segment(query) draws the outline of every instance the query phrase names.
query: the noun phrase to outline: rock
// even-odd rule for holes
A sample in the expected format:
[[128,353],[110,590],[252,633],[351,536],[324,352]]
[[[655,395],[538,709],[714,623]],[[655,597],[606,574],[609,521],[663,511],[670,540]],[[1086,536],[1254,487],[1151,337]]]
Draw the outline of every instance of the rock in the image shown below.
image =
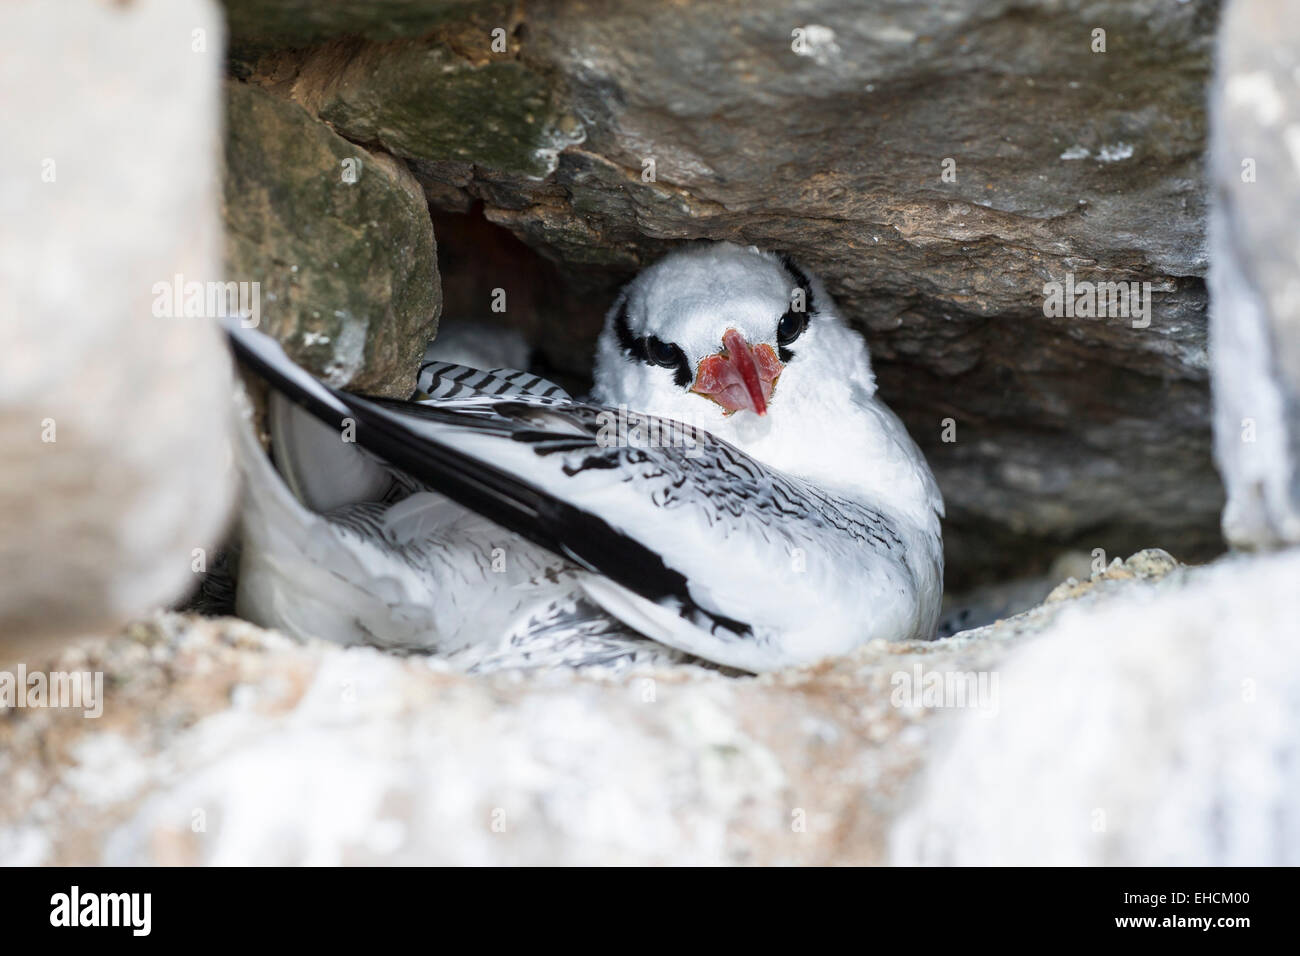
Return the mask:
[[[1033,861],[1034,833],[1005,833],[1019,819],[1064,830],[1044,842],[1046,861],[1076,851],[1096,860],[1156,859],[1177,842],[1152,842],[1148,858],[1138,835],[1164,807],[1189,829],[1159,831],[1186,843],[1181,862],[1218,860],[1211,806],[1226,806],[1234,835],[1245,834],[1253,812],[1284,827],[1295,810],[1276,749],[1295,731],[1296,671],[1267,657],[1294,633],[1265,597],[1296,571],[1296,560],[1187,569],[1157,552],[1128,558],[1129,577],[1103,575],[1081,594],[942,641],[868,645],[848,657],[756,678],[733,677],[691,665],[628,671],[461,674],[442,661],[290,639],[235,620],[159,614],[111,638],[83,642],[40,664],[47,672],[100,671],[107,691],[98,720],[70,710],[0,708],[0,771],[11,784],[0,806],[0,863],[128,864],[533,863],[884,863],[896,819],[895,859],[931,861],[944,845],[964,861],[1005,837],[1008,857]],[[1255,768],[1262,776],[1225,790],[1213,778],[1221,758],[1233,774]],[[1272,860],[1258,843],[1231,843],[1232,860]],[[1105,808],[1109,836],[1101,841],[1091,830],[1095,807]],[[1250,629],[1240,661],[1230,653],[1239,624]],[[1201,733],[1211,750],[1195,757]]]
[[108,629],[188,591],[225,523],[236,485],[230,450],[231,375],[226,351],[213,321],[172,308],[191,283],[223,282],[217,162],[223,39],[220,11],[208,0],[112,5],[83,0],[67,5],[67,29],[51,29],[49,11],[32,2],[7,5],[0,37],[0,138],[7,146],[0,197],[0,528],[0,664],[31,651],[45,639]]
[[[251,81],[302,103],[351,139],[379,143],[408,162],[433,204],[461,212],[473,208],[529,243],[603,308],[619,282],[681,240],[708,236],[788,251],[817,271],[874,348],[882,391],[928,454],[948,501],[948,577],[954,587],[1046,565],[1065,546],[1127,552],[1154,540],[1193,559],[1218,552],[1221,496],[1210,453],[1202,157],[1215,0],[1174,4],[1158,0],[958,0],[864,8],[847,0],[820,0],[802,5],[650,2],[621,7],[581,2],[451,8],[441,2],[386,4],[372,13],[354,3],[308,17],[299,2],[229,4],[238,70]],[[1047,317],[1045,284],[1076,281],[1151,283],[1151,320]],[[566,368],[590,359],[590,319],[558,311],[550,327],[574,341]],[[1105,52],[1093,52],[1097,29],[1105,30]]]
[[1059,601],[1076,598],[1099,589],[1107,588],[1114,582],[1130,581],[1135,579],[1158,580],[1180,567],[1179,562],[1162,549],[1146,549],[1123,560],[1115,558],[1109,566],[1092,572],[1089,580],[1081,582],[1072,577],[1052,589],[1044,600],[1045,605]]
[[548,84],[540,74],[512,60],[469,63],[446,45],[384,47],[357,45],[328,50],[306,61],[293,86],[310,108],[351,140],[379,143],[395,153],[412,159],[480,164],[502,172],[532,178],[547,175],[555,169],[558,149],[582,137],[576,120],[559,112]]
[[1300,29],[1291,6],[1281,0],[1238,0],[1227,7],[1223,23],[1213,104],[1214,124],[1209,168],[1216,202],[1211,222],[1212,257],[1210,283],[1214,298],[1212,317],[1216,455],[1229,496],[1222,520],[1225,538],[1241,548],[1267,548],[1300,543],[1300,304],[1295,266],[1300,249],[1294,224],[1300,213],[1300,104]]
[[435,331],[441,302],[433,231],[422,189],[400,161],[384,153],[368,151],[345,140],[296,105],[249,85],[231,81],[226,88],[227,117],[225,203],[228,268],[243,279],[261,282],[261,327],[281,340],[295,360],[335,386],[403,398],[410,395],[425,344]]
[[[263,0],[223,0],[231,26],[231,45],[240,50],[301,46],[344,34],[354,34],[380,40],[418,36],[451,17],[466,16],[485,4],[480,0],[334,0],[326,6],[310,0],[278,0],[268,3]],[[502,4],[488,4],[498,9]]]
[[895,827],[890,858],[896,864],[1176,866],[1293,865],[1300,861],[1300,767],[1294,759],[1294,742],[1300,727],[1300,658],[1293,652],[1300,633],[1289,598],[1300,570],[1300,551],[1272,556],[1226,559],[1208,567],[1171,572],[1157,584],[1129,580],[1120,591],[1058,606],[1052,623],[1001,667],[997,717],[959,713],[937,737],[929,768],[909,798],[910,808]]
[[1080,551],[1066,551],[1058,556],[1046,574],[1012,578],[959,592],[945,591],[938,636],[949,637],[959,632],[981,627],[1021,613],[1043,603],[1062,580],[1074,580],[1076,575],[1086,576],[1095,559]]
[[107,693],[99,720],[64,710],[13,709],[0,723],[0,772],[8,782],[0,810],[0,863],[412,863],[519,864],[879,862],[887,811],[924,750],[932,711],[898,709],[890,704],[890,676],[916,660],[934,667],[975,669],[1001,646],[995,641],[870,647],[851,660],[762,679],[733,679],[693,666],[623,675],[563,672],[466,676],[432,660],[314,642],[302,644],[235,620],[163,615],[110,640],[84,643],[44,665],[48,671],[103,671]]

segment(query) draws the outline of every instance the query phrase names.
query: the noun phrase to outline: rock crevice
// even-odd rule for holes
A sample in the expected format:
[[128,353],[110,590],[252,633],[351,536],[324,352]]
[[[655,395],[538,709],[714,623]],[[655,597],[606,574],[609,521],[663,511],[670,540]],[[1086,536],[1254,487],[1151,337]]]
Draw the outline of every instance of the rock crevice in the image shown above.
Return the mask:
[[[1192,558],[1218,552],[1221,499],[1210,453],[1202,157],[1207,124],[1203,100],[1218,4],[948,0],[938,5],[820,1],[797,9],[708,1],[686,7],[656,0],[634,7],[571,1],[457,8],[412,2],[388,19],[345,4],[329,17],[305,18],[296,34],[284,20],[231,3],[236,65],[250,81],[298,102],[345,138],[381,146],[404,160],[436,210],[481,213],[550,260],[581,305],[526,320],[566,368],[586,366],[598,316],[623,280],[682,240],[723,239],[786,251],[814,270],[873,346],[882,390],[927,453],[947,497],[950,581],[957,585],[1048,562],[1063,547],[1130,549],[1156,541]],[[1150,283],[1150,321],[1045,315],[1046,283]]]

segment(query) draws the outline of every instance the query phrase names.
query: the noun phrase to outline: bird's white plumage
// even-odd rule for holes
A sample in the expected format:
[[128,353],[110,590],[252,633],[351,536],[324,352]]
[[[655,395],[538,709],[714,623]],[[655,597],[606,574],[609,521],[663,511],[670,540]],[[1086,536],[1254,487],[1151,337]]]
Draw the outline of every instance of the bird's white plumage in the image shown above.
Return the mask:
[[[822,285],[791,264],[754,249],[716,243],[680,251],[637,277],[615,304],[598,343],[595,398],[605,406],[661,416],[704,429],[675,447],[643,447],[636,434],[609,428],[619,413],[569,400],[508,372],[485,377],[442,370],[421,385],[436,395],[421,410],[399,410],[412,441],[439,445],[525,481],[529,489],[599,521],[614,538],[613,555],[577,555],[585,568],[492,523],[394,471],[296,409],[275,406],[278,463],[300,495],[336,509],[319,517],[290,495],[261,489],[277,480],[264,461],[245,464],[255,489],[240,586],[242,611],[266,623],[346,641],[360,640],[460,653],[479,663],[493,661],[535,663],[645,657],[645,637],[712,662],[757,671],[840,653],[872,638],[932,637],[941,593],[942,563],[938,518],[943,506],[929,469],[900,422],[877,398],[865,342],[839,319]],[[647,363],[628,348],[628,335],[676,344],[692,369],[719,350],[728,329],[777,349],[777,326],[801,282],[811,298],[806,331],[780,348],[784,361],[765,416],[725,409],[683,385],[672,369]],[[642,588],[626,560],[643,561],[662,562],[662,578],[685,582],[671,593]],[[300,476],[321,469],[334,477],[325,482]]]

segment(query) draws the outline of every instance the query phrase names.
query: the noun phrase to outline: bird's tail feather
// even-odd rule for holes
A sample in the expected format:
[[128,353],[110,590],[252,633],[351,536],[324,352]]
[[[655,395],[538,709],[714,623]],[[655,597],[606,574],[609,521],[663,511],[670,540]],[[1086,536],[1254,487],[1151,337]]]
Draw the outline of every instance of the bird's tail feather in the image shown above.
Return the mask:
[[352,427],[359,443],[383,460],[437,488],[458,502],[550,549],[557,546],[538,529],[538,514],[551,504],[548,497],[514,475],[465,454],[434,437],[414,431],[411,420],[388,405],[395,404],[337,392],[294,364],[275,340],[263,334],[231,322],[225,327],[237,356],[283,396],[339,432]]
[[369,581],[375,576],[333,535],[326,519],[307,508],[294,495],[276,471],[255,435],[250,404],[242,390],[238,397],[237,456],[244,483],[240,533],[242,543],[235,610],[239,616],[264,626],[279,627],[296,634],[322,634],[313,606],[323,597],[338,596],[339,581]]
[[343,505],[382,499],[394,481],[391,470],[360,447],[346,430],[335,430],[279,392],[272,392],[268,409],[268,426],[271,436],[271,451],[281,475],[296,497],[315,512],[329,512]]

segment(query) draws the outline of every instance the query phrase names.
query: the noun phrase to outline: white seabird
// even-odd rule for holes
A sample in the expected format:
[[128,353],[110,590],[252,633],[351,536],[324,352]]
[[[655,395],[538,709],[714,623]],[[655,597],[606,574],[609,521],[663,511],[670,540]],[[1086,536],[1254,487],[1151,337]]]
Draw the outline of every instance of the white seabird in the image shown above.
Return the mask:
[[240,457],[250,487],[243,515],[238,611],[252,621],[302,635],[443,653],[475,667],[628,662],[685,654],[756,673],[841,653],[872,639],[898,640],[934,637],[942,589],[941,496],[925,460],[901,423],[877,396],[866,343],[842,321],[820,282],[786,258],[721,242],[677,251],[637,276],[612,306],[597,346],[593,403],[575,402],[555,386],[528,373],[425,363],[418,403],[366,398],[327,387],[292,364],[272,339],[250,330],[230,328],[236,354],[271,384],[270,428],[277,473],[246,427]]

